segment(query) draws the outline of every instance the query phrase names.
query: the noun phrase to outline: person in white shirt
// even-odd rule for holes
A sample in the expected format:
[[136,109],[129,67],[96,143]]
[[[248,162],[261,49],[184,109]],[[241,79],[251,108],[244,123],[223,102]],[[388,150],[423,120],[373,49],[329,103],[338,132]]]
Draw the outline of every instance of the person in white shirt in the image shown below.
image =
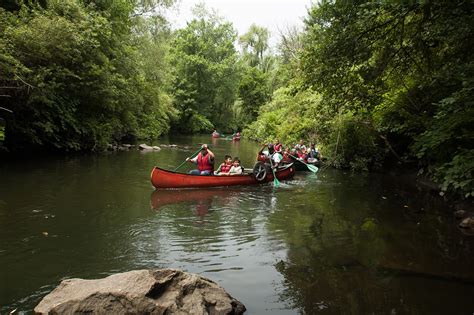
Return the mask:
[[272,165],[275,169],[278,166],[281,161],[283,157],[280,153],[275,151],[274,146],[273,144],[268,144],[267,149],[268,147],[268,151],[263,151],[265,147],[263,147],[259,152],[259,156],[263,155],[267,158],[271,157],[272,161]]
[[241,165],[240,166],[240,161],[236,156],[233,161],[233,165],[230,170],[229,173],[229,175],[239,175],[243,173],[243,169]]

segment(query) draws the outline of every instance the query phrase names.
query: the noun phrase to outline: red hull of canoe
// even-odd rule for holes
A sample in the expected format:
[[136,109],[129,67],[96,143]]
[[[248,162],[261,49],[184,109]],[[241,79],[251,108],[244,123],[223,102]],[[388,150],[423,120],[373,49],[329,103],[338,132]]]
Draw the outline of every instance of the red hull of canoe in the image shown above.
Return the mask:
[[233,137],[232,140],[235,141],[240,141],[240,137]]
[[219,138],[220,136],[220,134],[212,134],[212,137],[215,138]]
[[[208,176],[194,175],[172,172],[156,167],[152,170],[151,177],[152,185],[156,188],[187,188],[212,187],[242,185],[252,185],[272,181],[274,178],[272,173],[268,174],[262,182],[258,182],[255,178],[253,174],[249,174],[229,176]],[[291,165],[277,171],[276,175],[279,180],[284,180],[292,177],[295,172],[295,168]]]

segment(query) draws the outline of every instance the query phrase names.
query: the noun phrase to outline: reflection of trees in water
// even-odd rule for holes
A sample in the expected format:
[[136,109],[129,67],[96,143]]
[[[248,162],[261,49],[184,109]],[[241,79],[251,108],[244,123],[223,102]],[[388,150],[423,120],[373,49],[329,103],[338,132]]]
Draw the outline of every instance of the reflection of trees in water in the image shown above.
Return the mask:
[[[372,182],[373,187],[356,178],[351,184],[319,186],[319,192],[311,191],[311,187],[293,191],[292,195],[280,196],[279,203],[286,205],[269,217],[268,231],[284,239],[288,247],[287,259],[276,264],[276,268],[285,278],[284,285],[285,289],[280,295],[281,300],[306,313],[322,312],[326,309],[331,313],[388,313],[392,311],[406,313],[450,313],[454,310],[461,312],[471,311],[474,304],[469,297],[474,293],[474,286],[462,283],[474,283],[472,242],[468,242],[440,216],[434,213],[429,214],[415,210],[419,203],[408,194],[400,201],[385,202],[380,196],[388,193],[379,191],[382,187]],[[454,261],[448,253],[456,253]],[[410,208],[404,207],[409,202]]]

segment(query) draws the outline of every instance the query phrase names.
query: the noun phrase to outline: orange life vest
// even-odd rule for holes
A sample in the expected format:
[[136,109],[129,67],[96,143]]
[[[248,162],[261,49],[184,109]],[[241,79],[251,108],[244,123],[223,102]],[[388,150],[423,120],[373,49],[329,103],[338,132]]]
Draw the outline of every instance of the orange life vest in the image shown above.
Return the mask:
[[214,165],[210,162],[209,157],[210,156],[209,153],[207,154],[203,157],[201,151],[198,155],[197,162],[197,166],[199,171],[208,171],[212,172],[214,169]]
[[232,164],[229,165],[225,163],[223,163],[222,162],[220,171],[223,173],[228,173],[230,170],[232,166]]

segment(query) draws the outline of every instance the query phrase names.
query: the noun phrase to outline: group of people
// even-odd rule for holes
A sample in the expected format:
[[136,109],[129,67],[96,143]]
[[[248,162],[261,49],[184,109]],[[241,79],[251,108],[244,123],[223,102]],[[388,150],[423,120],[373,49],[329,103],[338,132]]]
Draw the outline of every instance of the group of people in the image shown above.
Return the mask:
[[208,175],[229,176],[242,174],[244,170],[242,166],[240,165],[240,161],[238,157],[233,158],[229,155],[226,155],[223,163],[221,163],[216,171],[214,171],[214,161],[215,157],[214,153],[210,150],[206,144],[201,145],[201,151],[193,158],[187,158],[186,161],[197,164],[197,169],[192,170],[188,173],[196,175]]
[[[271,165],[271,167],[276,168],[282,163],[290,163],[295,159],[299,160],[305,163],[313,163],[321,159],[321,155],[314,142],[313,141],[307,149],[302,138],[292,149],[289,146],[285,147],[278,139],[274,142],[264,146],[258,153],[257,160],[266,162],[267,160]],[[212,175],[225,176],[238,175],[243,173],[244,169],[241,165],[238,157],[233,158],[229,155],[226,155],[223,162],[219,165],[218,169],[214,172],[214,161],[215,157],[214,153],[210,150],[206,144],[203,144],[199,153],[193,158],[187,158],[186,161],[197,164],[197,169],[192,170],[188,173],[196,175]]]
[[313,141],[307,149],[303,139],[302,139],[292,148],[288,146],[284,147],[282,143],[277,139],[276,139],[274,143],[271,143],[262,147],[258,154],[257,160],[264,161],[269,160],[273,167],[277,167],[281,163],[289,163],[296,159],[301,161],[305,163],[314,163],[321,159],[321,154]]

